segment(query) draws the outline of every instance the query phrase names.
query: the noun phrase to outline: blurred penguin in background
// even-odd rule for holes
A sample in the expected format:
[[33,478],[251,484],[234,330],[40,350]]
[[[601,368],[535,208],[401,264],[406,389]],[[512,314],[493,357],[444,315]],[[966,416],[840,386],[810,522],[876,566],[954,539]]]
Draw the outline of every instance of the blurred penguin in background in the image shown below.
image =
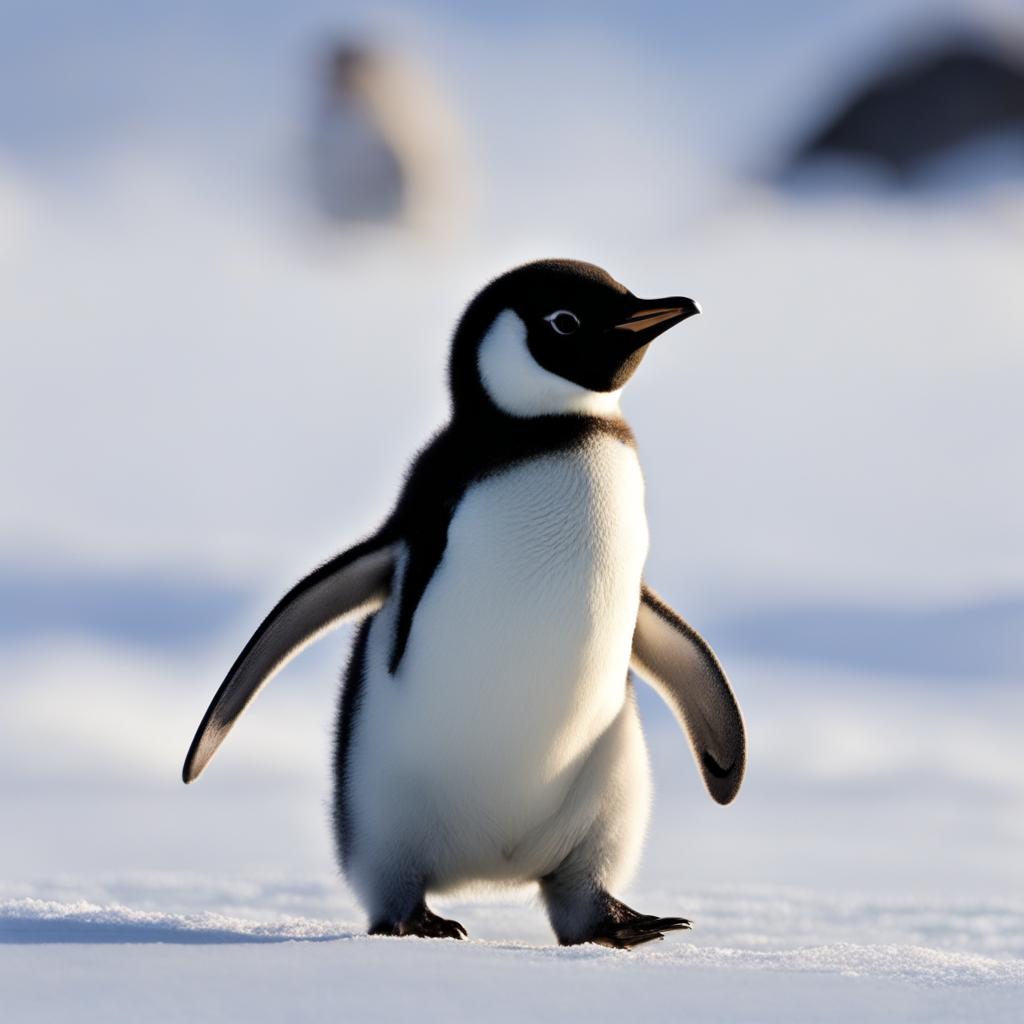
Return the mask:
[[467,209],[468,183],[460,134],[454,118],[427,75],[405,59],[357,44],[342,43],[329,50],[322,69],[313,138],[313,182],[317,204],[325,218],[336,227],[375,224],[403,225],[433,233],[446,233],[464,219]]

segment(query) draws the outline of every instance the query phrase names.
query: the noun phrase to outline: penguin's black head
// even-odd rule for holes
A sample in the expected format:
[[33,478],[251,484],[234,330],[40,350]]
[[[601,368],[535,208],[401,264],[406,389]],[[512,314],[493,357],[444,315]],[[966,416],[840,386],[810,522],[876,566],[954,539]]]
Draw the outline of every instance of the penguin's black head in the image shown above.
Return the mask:
[[450,372],[455,409],[484,397],[510,416],[532,416],[570,413],[608,415],[616,410],[621,389],[637,368],[653,338],[701,310],[690,298],[639,299],[598,266],[571,260],[544,260],[518,267],[492,282],[472,300],[458,327],[453,343]]

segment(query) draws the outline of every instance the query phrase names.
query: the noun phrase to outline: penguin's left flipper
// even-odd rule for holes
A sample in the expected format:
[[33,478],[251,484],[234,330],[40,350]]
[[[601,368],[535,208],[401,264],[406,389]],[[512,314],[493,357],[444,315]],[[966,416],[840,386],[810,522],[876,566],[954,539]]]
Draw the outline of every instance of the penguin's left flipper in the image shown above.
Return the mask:
[[633,641],[631,665],[635,672],[655,688],[672,709],[688,736],[707,789],[714,800],[722,804],[731,803],[739,790],[745,770],[745,733],[741,713],[725,674],[716,656],[706,641],[645,583]]
[[308,644],[324,633],[352,619],[370,614],[380,608],[388,594],[395,563],[394,547],[377,536],[356,546],[324,564],[293,587],[275,606],[243,649],[215,695],[194,737],[183,767],[183,782],[190,783],[200,775],[239,716],[262,688],[286,663]]

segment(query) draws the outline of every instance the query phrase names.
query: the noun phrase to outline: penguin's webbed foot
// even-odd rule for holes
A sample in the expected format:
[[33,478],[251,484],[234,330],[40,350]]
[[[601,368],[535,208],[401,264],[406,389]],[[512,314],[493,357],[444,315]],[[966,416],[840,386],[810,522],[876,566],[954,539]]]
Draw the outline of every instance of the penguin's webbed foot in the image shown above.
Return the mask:
[[661,917],[641,914],[620,901],[610,897],[607,913],[595,926],[592,933],[588,936],[566,944],[575,944],[579,942],[591,942],[618,949],[628,949],[652,941],[664,939],[666,931],[689,930],[693,926],[688,919],[677,917]]
[[429,910],[425,903],[421,903],[408,918],[399,922],[378,921],[371,925],[369,935],[413,936],[429,938],[447,938],[461,940],[467,937],[467,930],[457,921],[443,918]]

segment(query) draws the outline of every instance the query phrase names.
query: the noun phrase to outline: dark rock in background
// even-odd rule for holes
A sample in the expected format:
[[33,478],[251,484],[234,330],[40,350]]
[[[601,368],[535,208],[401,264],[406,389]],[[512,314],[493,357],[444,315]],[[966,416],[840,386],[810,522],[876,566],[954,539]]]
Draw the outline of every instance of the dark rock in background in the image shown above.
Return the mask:
[[798,171],[826,157],[840,157],[877,165],[905,185],[929,162],[962,146],[988,138],[1012,136],[1024,143],[1024,53],[980,38],[955,36],[921,50],[910,48],[875,74],[853,87],[847,99],[800,145],[790,159],[786,172]]

